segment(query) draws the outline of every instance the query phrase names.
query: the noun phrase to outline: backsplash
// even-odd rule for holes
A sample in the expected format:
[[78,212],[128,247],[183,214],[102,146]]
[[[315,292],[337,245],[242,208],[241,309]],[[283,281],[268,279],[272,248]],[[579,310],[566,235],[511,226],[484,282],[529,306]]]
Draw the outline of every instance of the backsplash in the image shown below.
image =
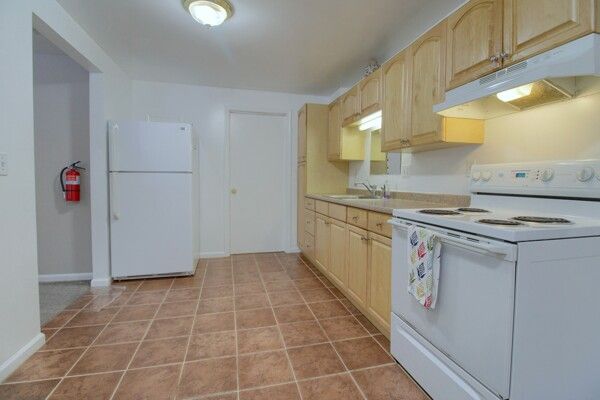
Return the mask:
[[350,162],[349,175],[349,188],[356,188],[355,183],[368,181],[372,184],[383,185],[386,181],[392,191],[461,194],[468,194],[470,165],[477,164],[600,158],[600,136],[598,130],[600,123],[600,93],[509,115],[487,120],[485,144],[477,146],[468,146],[418,153],[403,157],[403,173],[399,175],[367,175],[369,160]]

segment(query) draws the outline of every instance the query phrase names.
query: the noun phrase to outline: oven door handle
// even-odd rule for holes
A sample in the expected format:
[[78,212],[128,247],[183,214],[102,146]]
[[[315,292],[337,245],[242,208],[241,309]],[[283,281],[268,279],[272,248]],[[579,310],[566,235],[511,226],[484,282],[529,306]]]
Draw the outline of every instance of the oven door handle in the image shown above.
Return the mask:
[[[482,241],[469,240],[462,237],[457,237],[426,227],[422,227],[435,233],[442,243],[453,245],[461,248],[483,254],[491,254],[497,256],[501,256],[508,261],[516,261],[516,249],[514,245],[510,244],[482,242]],[[418,225],[394,219],[387,222],[397,228],[408,230],[409,226]]]

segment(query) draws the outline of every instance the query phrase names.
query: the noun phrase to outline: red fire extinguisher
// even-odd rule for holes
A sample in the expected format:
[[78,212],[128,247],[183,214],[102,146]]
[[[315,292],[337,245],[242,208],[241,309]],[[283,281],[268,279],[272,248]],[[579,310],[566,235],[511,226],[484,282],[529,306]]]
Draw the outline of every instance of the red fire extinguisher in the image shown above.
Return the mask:
[[78,161],[71,164],[61,170],[60,174],[60,178],[61,186],[63,193],[65,201],[70,202],[80,202],[80,179],[81,175],[78,170],[84,170],[86,169],[77,165],[82,161]]

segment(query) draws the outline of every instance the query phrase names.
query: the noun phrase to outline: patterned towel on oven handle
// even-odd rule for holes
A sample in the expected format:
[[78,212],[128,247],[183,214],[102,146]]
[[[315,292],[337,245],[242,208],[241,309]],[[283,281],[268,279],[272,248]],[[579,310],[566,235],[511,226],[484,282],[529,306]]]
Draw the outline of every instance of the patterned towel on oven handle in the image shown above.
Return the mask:
[[427,309],[431,309],[435,308],[436,303],[440,269],[440,265],[441,243],[438,237],[432,231],[412,225],[408,228],[408,292],[413,295],[420,304]]

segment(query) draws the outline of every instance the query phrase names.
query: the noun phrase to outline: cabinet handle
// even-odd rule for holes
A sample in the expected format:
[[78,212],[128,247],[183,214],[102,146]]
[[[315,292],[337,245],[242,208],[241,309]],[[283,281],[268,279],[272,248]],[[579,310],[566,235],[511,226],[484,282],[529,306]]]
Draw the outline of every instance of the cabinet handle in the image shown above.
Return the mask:
[[504,61],[508,59],[510,55],[506,52],[502,52],[500,55],[500,59]]
[[369,238],[362,236],[361,235],[361,240],[364,241],[369,241]]
[[495,65],[496,64],[498,64],[501,59],[501,55],[499,54],[498,54],[490,57],[490,62]]
[[352,220],[356,222],[357,220],[358,222],[358,216],[354,216],[353,215]]
[[381,223],[376,223],[376,226],[381,229],[382,227],[383,229],[383,223],[379,222]]

